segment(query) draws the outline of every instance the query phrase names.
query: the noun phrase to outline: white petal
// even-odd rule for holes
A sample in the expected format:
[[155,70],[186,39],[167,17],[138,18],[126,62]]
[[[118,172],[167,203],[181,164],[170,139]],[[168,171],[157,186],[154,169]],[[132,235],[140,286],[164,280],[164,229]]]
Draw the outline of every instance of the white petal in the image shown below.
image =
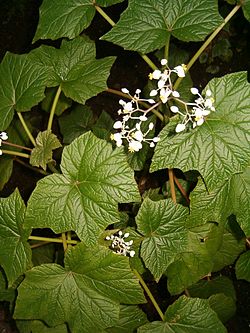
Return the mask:
[[121,121],[116,121],[113,126],[114,129],[121,129],[123,125]]
[[125,238],[129,237],[129,233],[128,232],[124,234],[124,238]]
[[154,128],[154,124],[151,122],[149,125],[149,130],[152,130]]
[[3,153],[1,149],[0,151],[0,155],[4,154]]
[[178,133],[184,131],[186,127],[185,124],[178,124],[176,127],[175,131]]
[[158,87],[159,89],[163,88],[166,82],[165,80],[159,80],[158,83]]
[[161,62],[162,67],[163,66],[167,65],[168,62],[167,59],[162,59]]
[[212,99],[208,98],[210,99],[206,99],[204,105],[205,103],[205,107],[207,107],[211,108],[213,105],[213,103]]
[[148,99],[147,102],[151,104],[154,104],[156,102],[152,99]]
[[195,95],[197,95],[199,92],[197,88],[193,87],[190,89],[192,94]]
[[155,146],[154,142],[151,142],[150,145],[151,148],[155,147]]
[[147,119],[148,118],[144,115],[143,115],[139,117],[139,120],[142,121],[146,121]]
[[181,96],[180,95],[178,91],[172,91],[172,95],[177,98]]
[[153,140],[153,142],[159,142],[160,140],[160,138],[158,137],[154,137]]
[[134,257],[135,255],[135,251],[131,250],[133,251],[130,251],[130,257]]
[[141,92],[141,90],[140,89],[136,89],[135,93],[138,94],[142,93]]
[[212,94],[211,90],[209,88],[206,92],[206,96],[210,97]]
[[143,135],[141,131],[136,131],[133,136],[134,138],[135,139],[140,142],[143,141]]
[[174,69],[178,76],[179,77],[185,77],[185,73],[184,69],[182,65],[178,65],[180,66],[176,66]]
[[204,122],[204,118],[203,117],[197,120],[197,126],[201,126]]
[[153,79],[157,79],[156,80],[160,79],[161,75],[162,74],[160,70],[155,70],[152,74]]
[[133,106],[132,102],[129,102],[124,105],[124,110],[128,111],[129,112],[133,110]]
[[126,88],[122,88],[121,91],[126,94],[129,94],[129,90]]
[[134,140],[133,140],[129,143],[129,147],[131,151],[137,151],[135,152],[139,151],[142,147],[142,146],[141,142]]
[[152,90],[150,93],[151,98],[152,97],[157,95],[158,94],[157,90]]
[[170,109],[173,113],[175,113],[179,112],[179,108],[176,106],[171,106]]
[[1,131],[0,136],[2,140],[7,140],[8,138],[8,136],[6,132],[2,132]]

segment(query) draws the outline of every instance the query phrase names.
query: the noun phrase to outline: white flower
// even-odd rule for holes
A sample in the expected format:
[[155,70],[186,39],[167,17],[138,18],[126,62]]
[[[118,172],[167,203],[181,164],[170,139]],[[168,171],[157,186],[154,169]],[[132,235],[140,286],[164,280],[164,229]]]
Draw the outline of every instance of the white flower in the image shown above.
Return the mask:
[[140,89],[136,89],[135,93],[138,94],[142,93],[141,92],[141,90]]
[[121,133],[117,133],[113,134],[113,140],[117,141],[116,142],[117,147],[120,147],[122,144],[122,137]]
[[166,82],[166,81],[161,79],[161,80],[158,81],[158,85],[157,83],[159,89],[163,88]]
[[168,89],[162,88],[160,91],[160,98],[163,104],[167,103],[167,102],[172,91],[171,90],[167,88]]
[[116,121],[113,126],[114,129],[121,129],[123,125],[121,121]]
[[7,140],[8,138],[8,136],[6,132],[1,132],[0,135],[1,140]]
[[174,71],[177,73],[178,77],[185,77],[185,69],[184,71],[185,65],[180,65],[175,67],[174,66]]
[[154,124],[151,122],[149,125],[149,130],[152,130],[154,128]]
[[138,152],[142,147],[142,146],[141,142],[135,140],[131,140],[133,141],[129,142],[129,146],[128,148],[130,152]]
[[0,150],[0,157],[3,153],[2,150]]
[[211,97],[212,93],[210,89],[209,88],[206,92],[206,96]]
[[129,252],[130,256],[130,257],[134,257],[135,253],[135,251],[133,250]]
[[152,97],[157,95],[158,93],[158,91],[154,89],[155,90],[151,90],[150,95]]
[[126,94],[129,94],[129,90],[126,88],[122,88],[121,91]]
[[147,119],[148,118],[144,115],[143,115],[139,117],[139,120],[142,121],[146,121]]
[[181,96],[180,95],[178,91],[172,91],[172,95],[177,98]]
[[178,124],[176,127],[175,131],[178,133],[184,131],[186,127],[186,125],[184,124]]
[[197,126],[201,126],[204,122],[204,118],[202,117],[201,117],[196,121],[197,125]]
[[167,59],[161,59],[161,65],[163,66],[167,65],[168,62]]
[[139,131],[136,131],[133,135],[134,139],[140,142],[144,141],[143,140],[143,136],[142,132],[138,130]]
[[133,106],[132,102],[129,102],[125,104],[124,107],[124,112],[129,112],[133,110]]
[[156,102],[152,99],[148,99],[148,101],[147,99],[148,103],[153,104]]
[[109,241],[112,241],[111,246],[112,250],[117,254],[125,256],[130,255],[128,256],[132,257],[135,255],[135,251],[133,250],[131,250],[131,245],[133,244],[133,240],[127,241],[124,239],[129,237],[129,233],[126,233],[123,235],[122,231],[119,231],[117,235],[106,236],[105,239]]
[[153,140],[154,143],[155,141],[155,143],[160,141],[160,138],[159,137],[155,137],[151,140]]
[[179,108],[176,106],[171,106],[170,109],[173,113],[178,113],[179,112]]
[[205,100],[205,107],[211,108],[213,105],[213,99],[211,98],[209,98]]
[[195,95],[199,94],[199,92],[197,88],[193,87],[190,89],[192,94]]
[[151,148],[155,147],[155,143],[153,142],[151,142],[150,145]]
[[154,70],[154,72],[152,74],[152,78],[157,80],[160,79],[161,75],[162,74],[160,70]]

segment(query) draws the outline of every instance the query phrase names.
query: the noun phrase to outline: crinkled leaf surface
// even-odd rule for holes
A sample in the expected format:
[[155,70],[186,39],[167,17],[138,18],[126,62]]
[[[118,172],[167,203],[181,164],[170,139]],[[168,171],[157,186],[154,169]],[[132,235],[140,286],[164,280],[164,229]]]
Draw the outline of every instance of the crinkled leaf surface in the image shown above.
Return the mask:
[[55,327],[49,327],[42,322],[43,321],[33,320],[17,320],[16,323],[20,333],[66,333],[68,332],[67,327],[65,324],[59,325]]
[[63,40],[60,49],[48,46],[42,46],[34,51],[33,52],[34,59],[33,61],[41,67],[42,67],[49,77],[49,86],[55,86],[60,85],[65,95],[80,103],[84,104],[87,99],[96,95],[106,89],[106,81],[115,58],[116,57],[108,57],[97,60],[95,58],[95,43],[83,35],[82,37],[78,37],[71,41]]
[[51,130],[45,130],[47,131],[39,132],[37,137],[36,140],[36,145],[33,149],[31,153],[30,160],[30,164],[34,166],[40,167],[41,166],[45,171],[46,169],[46,164],[52,161],[52,153],[54,149],[61,147],[61,145],[56,135],[51,132]]
[[117,324],[113,327],[109,328],[106,329],[105,332],[110,333],[134,333],[137,328],[142,325],[148,322],[146,315],[143,311],[136,306],[131,305],[129,306],[125,305],[121,305],[120,308],[119,320]]
[[53,263],[55,260],[56,253],[55,252],[55,244],[51,243],[49,244],[47,244],[44,246],[32,248],[32,260],[33,266],[38,266],[42,264],[49,263]]
[[[149,269],[156,279],[159,279],[165,270],[169,267],[171,278],[175,281],[171,288],[174,294],[177,288],[183,290],[186,286],[191,284],[208,272],[211,268],[211,260],[205,247],[203,248],[200,242],[201,237],[194,232],[189,230],[186,225],[186,219],[188,215],[188,209],[180,205],[176,205],[170,199],[157,201],[152,201],[146,197],[138,213],[136,220],[139,232],[145,236],[141,246],[141,256],[147,268]],[[196,264],[193,275],[188,274],[184,274],[184,270],[188,270]],[[180,278],[183,273],[182,279],[176,280],[176,275]],[[176,261],[173,267],[169,266]],[[200,263],[203,262],[203,267]]]
[[48,227],[52,229],[57,233],[73,229],[84,243],[95,243],[102,232],[108,225],[119,221],[118,202],[124,202],[140,201],[140,197],[138,191],[132,172],[127,163],[122,148],[113,150],[111,144],[95,137],[92,133],[88,132],[79,137],[68,146],[64,148],[61,165],[62,175],[55,175],[48,176],[39,181],[29,200],[27,211],[27,223],[32,227],[43,228]]
[[246,72],[235,73],[211,80],[208,86],[214,96],[216,112],[211,113],[203,125],[188,132],[176,134],[174,128],[176,126],[171,123],[164,128],[160,134],[161,140],[157,144],[150,171],[154,171],[165,168],[178,168],[183,171],[196,170],[200,172],[204,179],[209,190],[212,190],[218,187],[234,174],[242,171],[248,166],[250,155],[249,145],[250,137],[250,86],[247,80]]
[[170,332],[177,333],[205,333],[227,333],[226,329],[220,321],[217,316],[215,312],[210,308],[207,300],[187,298],[186,296],[181,296],[175,303],[169,306],[165,314],[165,322],[156,321],[149,324],[144,325],[138,329],[138,333],[166,333]]
[[230,297],[224,296],[226,295],[222,293],[218,293],[209,297],[208,301],[210,306],[214,312],[216,312],[220,320],[224,323],[225,323],[232,317],[233,317],[236,311],[236,301]]
[[222,19],[218,12],[218,8],[217,1],[213,0],[198,0],[194,1],[186,0],[147,0],[143,1],[137,0],[130,0],[128,9],[122,15],[119,21],[102,39],[118,44],[126,49],[147,53],[163,47],[172,35],[177,38],[184,41],[201,41],[221,23]]
[[25,279],[18,289],[18,296],[15,311],[15,318],[20,319],[37,319],[44,320],[49,326],[55,326],[67,322],[70,328],[73,333],[96,332],[116,324],[119,317],[119,302],[123,302],[133,304],[140,303],[145,301],[143,294],[138,282],[131,272],[128,258],[114,254],[110,250],[100,246],[88,248],[82,243],[75,247],[68,249],[65,259],[65,269],[56,264],[50,264],[38,266],[27,272]]
[[236,215],[239,224],[247,236],[250,236],[250,167],[247,167],[243,173],[234,174],[219,187],[216,188],[208,193],[202,180],[200,180],[191,195],[191,209],[192,215],[196,220],[211,221],[223,222],[232,214]]
[[236,263],[236,273],[237,279],[244,279],[250,282],[250,251],[247,251],[240,256]]
[[30,54],[18,55],[7,52],[4,57],[0,65],[0,98],[1,102],[0,107],[0,118],[1,130],[4,130],[8,127],[12,120],[14,115],[14,110],[19,111],[27,111],[31,109],[31,107],[39,103],[44,98],[44,94],[47,78],[47,72],[39,65],[33,62],[33,56]]
[[9,285],[12,285],[18,277],[31,267],[31,250],[27,240],[30,234],[30,230],[24,227],[24,218],[26,207],[17,189],[7,198],[0,198],[0,265],[3,267],[6,274]]
[[[92,0],[81,0],[77,1],[71,0],[66,0],[62,2],[61,0],[56,0],[52,1],[48,0],[44,0],[40,8],[40,16],[37,30],[35,35],[34,40],[35,41],[39,39],[51,39],[53,40],[62,37],[67,37],[72,39],[81,33],[83,29],[87,28],[90,24],[95,14],[95,8]],[[103,6],[109,6],[123,1],[121,0],[102,0],[98,1],[95,1],[98,5]]]

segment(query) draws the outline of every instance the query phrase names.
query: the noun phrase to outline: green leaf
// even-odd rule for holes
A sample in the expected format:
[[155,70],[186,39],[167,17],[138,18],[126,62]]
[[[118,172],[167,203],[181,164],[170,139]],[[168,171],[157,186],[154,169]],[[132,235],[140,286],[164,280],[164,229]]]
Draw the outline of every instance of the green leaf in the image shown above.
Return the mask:
[[208,298],[211,296],[215,294],[222,293],[226,296],[236,300],[236,295],[234,287],[232,281],[228,278],[224,276],[219,276],[209,280],[202,280],[198,282],[189,288],[188,290],[191,296],[191,297]]
[[13,168],[13,160],[11,157],[7,156],[1,156],[0,159],[0,191],[3,189],[5,184],[7,183],[11,176]]
[[148,198],[146,198],[141,207],[136,218],[136,222],[140,233],[145,236],[142,242],[141,249],[141,256],[147,268],[149,269],[156,279],[159,279],[163,273],[179,254],[186,251],[188,240],[188,231],[185,225],[185,220],[188,214],[188,209],[187,209],[180,205],[176,205],[170,200],[161,200],[156,202],[152,201]]
[[65,324],[59,325],[55,327],[49,327],[42,322],[43,321],[33,320],[17,320],[16,323],[20,333],[66,333],[68,332],[67,327]]
[[137,0],[131,0],[127,9],[121,16],[121,20],[112,28],[113,29],[101,38],[128,49],[140,52],[144,54],[161,48],[168,42],[171,35],[183,41],[201,41],[221,23],[222,19],[218,12],[218,5],[216,0],[199,0],[195,1],[179,0],[147,0],[143,1]]
[[[89,26],[95,14],[95,9],[94,4],[92,0],[80,0],[76,2],[73,0],[65,0],[62,6],[61,0],[55,0],[51,2],[50,0],[44,0],[40,8],[40,16],[38,25],[36,33],[33,42],[39,39],[50,39],[54,40],[63,37],[67,37],[71,39],[77,36],[85,29]],[[95,1],[98,5],[106,7],[123,1],[124,0],[98,0],[100,1]]]
[[225,323],[236,314],[236,304],[235,300],[230,297],[228,297],[221,293],[214,295],[210,296],[208,300],[210,306],[214,312],[216,312],[220,320],[224,323]]
[[63,142],[67,144],[71,143],[71,142],[82,134],[90,130],[92,125],[94,121],[94,118],[92,110],[87,106],[85,105],[78,105],[73,109],[71,110],[70,114],[64,115],[63,116],[59,118],[59,124],[61,132],[63,136]]
[[77,234],[79,238],[88,244],[96,243],[97,239],[108,225],[119,221],[118,202],[126,203],[124,202],[140,201],[140,197],[138,191],[132,172],[127,163],[126,158],[121,149],[112,150],[112,145],[96,137],[90,132],[84,134],[75,140],[68,146],[64,148],[61,165],[62,175],[51,175],[46,177],[39,181],[28,202],[27,215],[27,224],[35,228],[52,228],[54,232],[58,233],[70,230],[74,230]]
[[109,328],[106,329],[105,332],[112,333],[134,333],[137,328],[142,325],[148,322],[146,315],[143,311],[136,306],[133,306],[121,305],[120,310],[119,320],[117,324],[113,327]]
[[54,262],[55,252],[55,248],[54,244],[46,244],[46,245],[39,247],[32,248],[32,261],[34,266],[38,266],[45,263],[52,263]]
[[61,88],[65,95],[80,103],[84,104],[86,100],[98,94],[107,88],[106,81],[115,58],[116,57],[108,57],[96,60],[95,57],[95,43],[85,36],[81,36],[71,41],[63,40],[60,49],[58,49],[48,46],[41,46],[40,48],[33,51],[34,62],[42,68],[50,78],[48,85],[51,86],[56,86],[61,85]]
[[[41,105],[42,109],[46,111],[46,112],[50,112],[53,102],[57,89],[58,88],[52,87],[54,88],[50,88],[46,89],[45,94],[46,96],[44,100],[42,101]],[[61,93],[55,109],[55,113],[58,117],[59,116],[72,105],[72,100],[68,98],[62,93]]]
[[44,92],[47,79],[47,72],[39,65],[33,62],[33,58],[32,54],[17,55],[7,52],[4,57],[0,65],[0,98],[1,102],[0,109],[0,116],[1,130],[5,130],[10,124],[14,115],[14,110],[19,111],[29,111],[33,106],[38,104],[44,97]]
[[219,320],[217,316],[214,311],[210,308],[207,300],[187,298],[186,296],[181,296],[175,303],[169,306],[165,314],[165,318],[164,322],[156,321],[149,324],[144,325],[138,329],[138,333],[166,333],[168,332],[179,333],[183,332],[188,333],[227,333],[226,329]]
[[191,194],[191,210],[193,218],[205,222],[209,220],[212,221],[223,222],[232,214],[236,215],[239,224],[247,236],[250,236],[250,167],[247,167],[243,173],[236,174],[232,176],[220,186],[209,192],[207,191],[204,183],[200,179],[195,189]]
[[15,289],[13,288],[7,288],[7,282],[5,277],[4,274],[0,268],[0,301],[6,301],[11,303],[15,301],[14,300],[16,295]]
[[58,148],[62,146],[61,145],[58,139],[55,134],[52,133],[51,130],[45,130],[47,131],[39,132],[38,135],[36,139],[36,145],[33,149],[31,153],[30,160],[30,164],[34,166],[40,167],[41,166],[45,171],[46,169],[47,163],[51,162],[53,160],[52,158],[52,154],[53,150]]
[[114,254],[108,249],[99,246],[88,248],[82,243],[75,247],[68,249],[65,259],[65,268],[55,264],[49,264],[36,267],[27,273],[25,279],[18,289],[18,296],[14,315],[16,319],[37,319],[44,320],[49,326],[55,326],[67,322],[73,333],[93,333],[114,325],[117,323],[119,316],[119,302],[133,304],[140,303],[145,301],[143,294],[138,282],[131,272],[128,258]]
[[0,198],[0,264],[4,269],[8,280],[8,284],[11,286],[20,275],[24,273],[27,269],[31,267],[31,251],[27,240],[30,234],[30,230],[24,227],[24,216],[26,207],[17,189],[7,198]]
[[237,259],[235,270],[236,268],[236,273],[237,279],[243,279],[249,282],[250,282],[250,251],[248,251],[242,254],[241,255],[238,260]]
[[161,140],[157,144],[150,171],[154,171],[165,168],[178,168],[185,172],[189,170],[196,170],[200,172],[209,190],[211,191],[219,187],[230,177],[234,174],[242,171],[248,166],[250,155],[249,145],[250,137],[250,129],[249,125],[250,119],[250,86],[247,80],[246,72],[235,73],[211,80],[207,87],[211,90],[215,100],[215,105],[216,111],[211,113],[203,125],[184,133],[175,134],[175,120],[166,126],[162,131],[160,135]]
[[242,9],[245,17],[249,22],[250,20],[250,0],[244,0],[242,3]]
[[95,123],[91,128],[94,134],[98,137],[102,139],[109,140],[110,138],[110,134],[113,128],[113,122],[114,122],[110,115],[107,112],[103,111],[102,112],[99,117]]

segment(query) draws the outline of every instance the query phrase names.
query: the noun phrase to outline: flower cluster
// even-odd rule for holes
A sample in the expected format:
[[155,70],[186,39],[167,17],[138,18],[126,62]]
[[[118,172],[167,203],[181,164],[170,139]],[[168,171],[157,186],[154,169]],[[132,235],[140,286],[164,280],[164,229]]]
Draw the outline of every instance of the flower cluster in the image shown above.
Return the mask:
[[149,74],[149,80],[158,80],[157,85],[157,89],[151,90],[150,95],[151,97],[155,96],[159,94],[160,99],[164,105],[166,103],[170,100],[175,101],[179,106],[173,105],[169,108],[173,113],[177,113],[182,116],[182,121],[177,125],[175,129],[177,133],[181,132],[185,130],[188,123],[191,123],[193,128],[194,128],[203,124],[206,116],[210,114],[211,111],[215,111],[213,104],[214,101],[211,90],[207,90],[205,99],[202,97],[197,88],[191,88],[191,93],[197,97],[193,103],[184,101],[180,99],[180,95],[178,91],[174,90],[171,78],[171,74],[174,73],[179,77],[185,77],[186,66],[182,64],[171,69],[168,67],[166,59],[162,59],[160,64],[164,67],[163,71],[157,70]]
[[[1,145],[3,140],[7,140],[8,138],[8,136],[6,132],[0,132],[0,147]],[[2,151],[0,148],[0,155],[2,155]]]
[[[122,92],[128,95],[131,100],[132,101],[126,102],[120,99],[119,104],[121,105],[121,109],[118,110],[118,115],[122,115],[122,121],[116,121],[113,126],[114,130],[115,129],[120,131],[111,135],[111,139],[115,141],[117,146],[120,147],[123,143],[124,138],[128,143],[128,148],[130,152],[135,152],[139,151],[142,147],[143,142],[149,143],[150,147],[154,147],[155,143],[159,141],[158,137],[151,138],[147,138],[148,133],[154,129],[154,125],[151,121],[148,125],[148,127],[144,133],[142,127],[142,123],[148,120],[147,114],[151,111],[153,107],[146,110],[141,109],[139,105],[140,102],[147,102],[151,104],[155,104],[155,101],[152,99],[141,99],[140,96],[141,90],[137,89],[134,96],[131,96],[129,92],[126,88],[122,88]],[[128,122],[132,120],[136,120],[134,127],[130,128]]]
[[122,231],[120,230],[117,235],[106,236],[106,240],[112,240],[111,247],[115,252],[116,253],[125,256],[129,255],[130,257],[134,257],[135,253],[135,251],[131,250],[131,245],[133,244],[133,240],[127,241],[124,240],[129,237],[129,233],[128,232],[123,235]]

